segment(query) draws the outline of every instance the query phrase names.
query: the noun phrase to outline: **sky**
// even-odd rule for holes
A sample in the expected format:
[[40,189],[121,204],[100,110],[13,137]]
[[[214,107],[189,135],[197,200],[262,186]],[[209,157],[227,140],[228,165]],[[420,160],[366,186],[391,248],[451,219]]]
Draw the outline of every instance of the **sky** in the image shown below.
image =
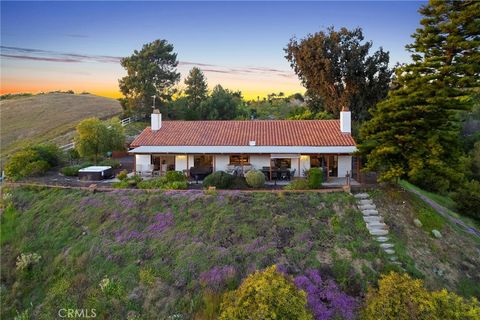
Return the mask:
[[404,47],[411,42],[411,35],[419,25],[420,17],[417,11],[423,2],[409,1],[341,2],[139,2],[90,1],[86,2],[51,2],[1,1],[1,12],[0,93],[41,92],[72,89],[76,92],[86,92],[117,98],[121,96],[118,87],[118,79],[127,74],[119,62],[120,57],[128,56],[143,45],[156,39],[165,39],[173,45],[179,61],[178,71],[183,75],[179,87],[184,88],[183,80],[193,66],[197,66],[205,72],[210,89],[219,84],[229,89],[242,91],[245,98],[252,99],[283,91],[286,95],[305,90],[285,58],[284,48],[292,37],[302,38],[331,26],[352,28],[361,27],[366,40],[373,40],[373,50],[381,46],[390,53],[390,64],[408,62],[410,58]]

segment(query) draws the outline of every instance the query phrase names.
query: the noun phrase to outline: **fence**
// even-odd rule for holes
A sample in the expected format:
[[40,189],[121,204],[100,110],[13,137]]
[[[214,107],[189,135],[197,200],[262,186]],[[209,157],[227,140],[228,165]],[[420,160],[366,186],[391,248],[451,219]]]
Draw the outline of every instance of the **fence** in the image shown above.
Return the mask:
[[60,147],[61,150],[66,151],[70,150],[75,148],[75,144],[76,143],[72,142],[71,143],[61,146]]

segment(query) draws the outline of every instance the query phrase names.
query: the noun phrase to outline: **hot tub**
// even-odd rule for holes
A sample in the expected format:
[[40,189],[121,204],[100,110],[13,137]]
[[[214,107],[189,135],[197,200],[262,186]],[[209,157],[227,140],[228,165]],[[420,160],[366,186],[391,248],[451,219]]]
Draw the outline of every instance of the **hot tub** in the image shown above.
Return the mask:
[[91,166],[79,170],[79,174],[78,175],[80,180],[96,181],[113,177],[113,171],[111,166]]

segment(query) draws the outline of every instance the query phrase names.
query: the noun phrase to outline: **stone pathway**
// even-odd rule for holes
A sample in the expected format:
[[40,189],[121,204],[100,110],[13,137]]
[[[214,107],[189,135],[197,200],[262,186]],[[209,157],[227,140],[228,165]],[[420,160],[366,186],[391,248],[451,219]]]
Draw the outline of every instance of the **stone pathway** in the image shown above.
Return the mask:
[[357,205],[362,213],[367,229],[374,239],[380,243],[380,247],[386,252],[389,257],[389,260],[393,263],[401,266],[401,262],[398,261],[398,258],[395,254],[394,244],[390,243],[388,235],[389,234],[388,227],[384,222],[382,217],[377,210],[376,206],[370,198],[367,193],[359,193],[354,195],[357,201]]

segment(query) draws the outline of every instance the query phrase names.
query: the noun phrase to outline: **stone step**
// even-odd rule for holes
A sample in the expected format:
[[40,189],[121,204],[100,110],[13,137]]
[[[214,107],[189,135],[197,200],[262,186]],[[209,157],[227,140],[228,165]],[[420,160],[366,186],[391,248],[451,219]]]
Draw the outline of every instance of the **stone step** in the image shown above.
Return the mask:
[[380,246],[381,248],[386,249],[390,249],[394,247],[394,245],[390,243],[381,243]]
[[363,216],[363,220],[367,223],[378,222],[383,222],[383,217],[379,216],[372,215],[370,216]]
[[369,233],[374,236],[381,236],[388,235],[388,230],[384,229],[373,229],[369,230]]
[[388,228],[386,224],[382,222],[370,222],[366,223],[367,228],[382,228],[380,229]]
[[388,237],[380,236],[376,238],[376,241],[383,243],[389,241],[389,238]]
[[361,199],[363,200],[359,200],[358,203],[360,205],[372,205],[373,203],[373,201],[369,199]]
[[362,214],[365,216],[372,215],[378,215],[378,211],[376,210],[362,210]]
[[368,199],[369,197],[370,196],[366,193],[357,193],[359,194],[355,194],[354,197],[358,199]]
[[376,209],[376,205],[372,204],[373,205],[360,205],[358,206],[359,210],[374,210]]
[[395,251],[392,249],[386,249],[384,250],[387,254],[391,255],[395,254]]

